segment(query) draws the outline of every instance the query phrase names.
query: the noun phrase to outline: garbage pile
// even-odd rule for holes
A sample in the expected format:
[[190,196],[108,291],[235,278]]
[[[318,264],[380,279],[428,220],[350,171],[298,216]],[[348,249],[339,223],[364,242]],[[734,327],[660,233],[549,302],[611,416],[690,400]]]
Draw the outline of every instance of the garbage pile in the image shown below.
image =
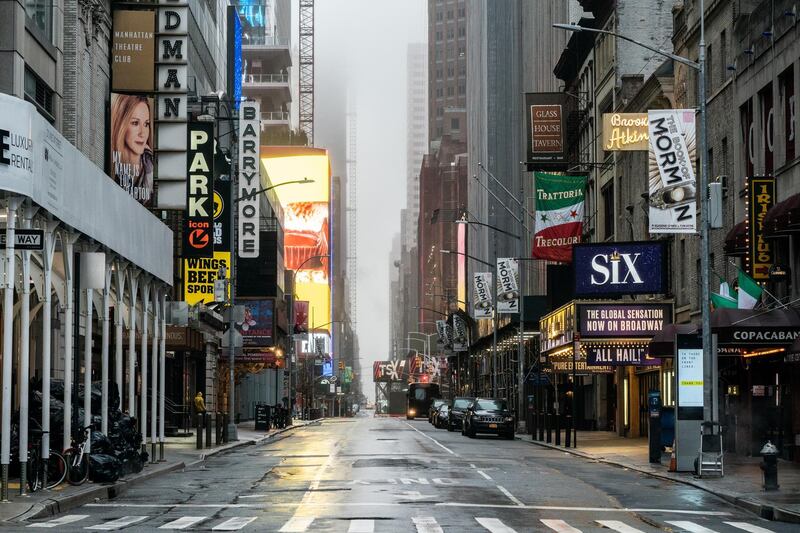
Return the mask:
[[[116,383],[109,380],[108,435],[101,433],[101,382],[92,382],[90,393],[92,414],[90,450],[89,458],[90,478],[97,482],[112,482],[125,475],[141,471],[148,458],[146,452],[141,451],[142,435],[138,430],[136,419],[122,412],[120,408],[120,394]],[[53,448],[59,447],[62,443],[64,423],[64,384],[62,380],[51,380],[50,418],[51,422],[50,441]],[[76,444],[84,440],[85,414],[83,407],[85,392],[83,384],[76,385],[72,405],[72,439]],[[32,383],[29,406],[31,418],[40,422],[42,415],[42,400],[41,383]]]

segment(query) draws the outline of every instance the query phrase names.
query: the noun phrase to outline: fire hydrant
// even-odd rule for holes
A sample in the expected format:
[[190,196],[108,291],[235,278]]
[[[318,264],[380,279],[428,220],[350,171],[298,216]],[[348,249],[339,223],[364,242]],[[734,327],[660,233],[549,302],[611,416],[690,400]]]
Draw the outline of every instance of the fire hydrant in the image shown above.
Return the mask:
[[777,447],[770,442],[769,440],[762,448],[760,452],[764,460],[760,466],[763,472],[764,478],[764,487],[765,491],[775,490],[779,489],[778,479],[777,458],[779,453]]

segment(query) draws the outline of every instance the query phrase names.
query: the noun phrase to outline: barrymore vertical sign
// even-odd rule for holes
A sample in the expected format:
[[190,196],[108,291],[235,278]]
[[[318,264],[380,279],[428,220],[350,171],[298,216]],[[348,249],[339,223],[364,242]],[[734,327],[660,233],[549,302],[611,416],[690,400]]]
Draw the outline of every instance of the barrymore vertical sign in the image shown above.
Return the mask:
[[257,258],[259,254],[259,199],[261,186],[260,173],[260,103],[249,101],[241,103],[239,127],[239,198],[238,257],[243,258]]

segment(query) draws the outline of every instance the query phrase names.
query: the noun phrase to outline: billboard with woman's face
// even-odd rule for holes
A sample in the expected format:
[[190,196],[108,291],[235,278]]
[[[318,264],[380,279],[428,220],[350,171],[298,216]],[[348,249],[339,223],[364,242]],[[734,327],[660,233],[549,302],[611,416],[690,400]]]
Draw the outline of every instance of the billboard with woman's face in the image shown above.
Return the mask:
[[111,177],[135,199],[143,205],[148,207],[152,206],[154,177],[153,100],[146,96],[111,93]]

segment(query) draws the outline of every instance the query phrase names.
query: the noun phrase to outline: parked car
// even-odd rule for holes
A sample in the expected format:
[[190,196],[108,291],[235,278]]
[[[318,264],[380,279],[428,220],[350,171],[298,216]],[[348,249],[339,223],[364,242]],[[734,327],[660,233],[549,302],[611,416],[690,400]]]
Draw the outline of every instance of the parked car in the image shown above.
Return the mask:
[[463,419],[462,435],[473,437],[478,433],[489,433],[496,434],[509,440],[514,438],[514,414],[509,410],[507,400],[499,399],[479,398],[474,400],[466,410]]
[[470,397],[455,397],[450,407],[447,427],[448,431],[453,431],[462,428],[462,420],[467,409],[476,398]]
[[441,399],[434,399],[429,409],[428,418],[429,423],[433,424],[434,416],[438,410],[439,407],[448,401]]
[[434,413],[434,426],[438,429],[442,429],[447,427],[449,416],[450,408],[449,404],[445,403],[446,404],[441,405],[436,413]]

